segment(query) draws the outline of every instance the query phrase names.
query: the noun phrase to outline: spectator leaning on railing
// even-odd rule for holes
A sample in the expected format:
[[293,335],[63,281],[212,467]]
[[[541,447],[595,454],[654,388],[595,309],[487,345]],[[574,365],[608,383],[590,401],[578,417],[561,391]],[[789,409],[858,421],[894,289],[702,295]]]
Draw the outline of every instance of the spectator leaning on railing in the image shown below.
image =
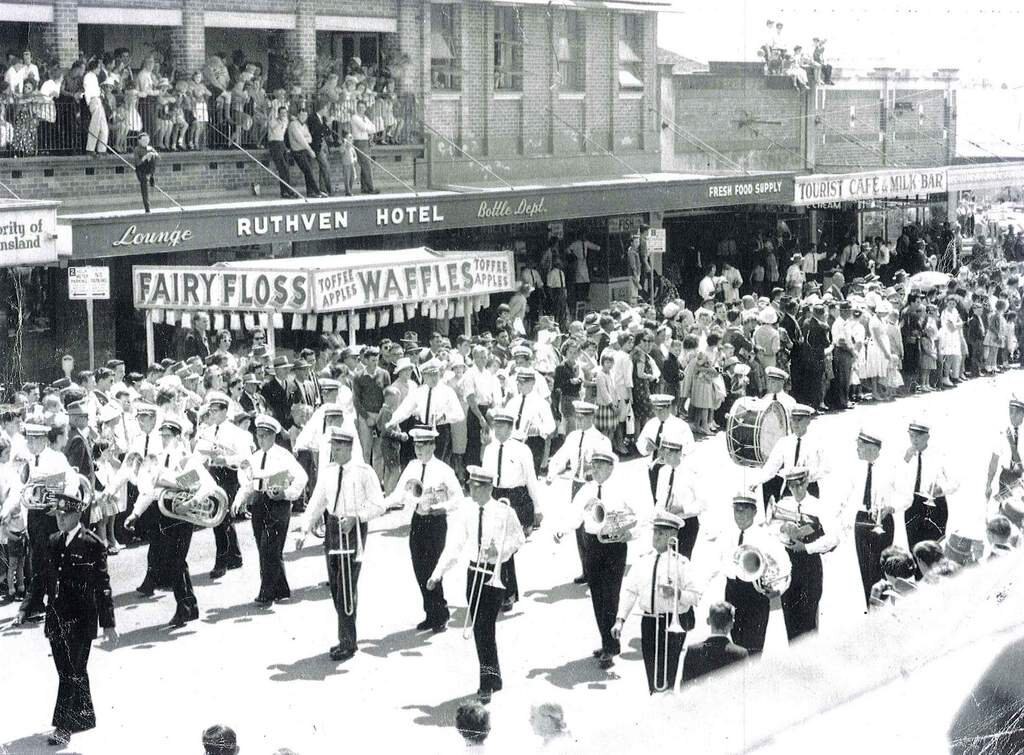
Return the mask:
[[309,129],[306,124],[308,119],[308,111],[303,107],[291,120],[287,129],[286,138],[292,157],[300,169],[304,177],[307,197],[328,196],[323,192],[321,192],[317,182],[314,166],[317,156],[312,147],[312,139]]

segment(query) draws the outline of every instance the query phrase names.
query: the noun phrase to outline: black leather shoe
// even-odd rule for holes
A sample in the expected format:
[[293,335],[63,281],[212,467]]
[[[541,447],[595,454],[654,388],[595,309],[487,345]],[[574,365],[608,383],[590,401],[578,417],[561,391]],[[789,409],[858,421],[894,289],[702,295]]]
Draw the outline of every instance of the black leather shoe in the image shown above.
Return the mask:
[[224,577],[226,573],[226,567],[216,567],[211,572],[209,576],[211,580],[215,580]]
[[445,632],[447,629],[447,623],[441,623],[439,624],[435,624],[430,627],[431,631],[435,634]]
[[604,652],[603,648],[599,648],[592,651],[592,656],[596,658],[599,658]]
[[329,654],[332,661],[340,662],[345,661],[353,657],[357,649],[353,648],[343,649],[339,647],[332,648]]
[[429,620],[424,620],[416,625],[416,631],[424,631],[428,629],[432,628],[432,622]]
[[515,600],[512,598],[507,598],[502,602],[501,611],[506,612],[511,611],[514,606]]
[[167,626],[171,628],[180,628],[185,626],[188,621],[186,617],[176,613],[168,623]]
[[155,588],[152,586],[144,583],[137,588],[136,589],[136,593],[145,597],[152,597],[155,593]]
[[236,561],[228,562],[226,566],[227,570],[233,570],[242,568],[243,564],[244,563],[240,560]]
[[492,698],[492,691],[479,690],[477,694],[477,699],[481,704],[486,705],[490,703]]
[[273,603],[272,599],[261,596],[258,596],[253,602],[256,606],[261,607],[269,607]]
[[602,652],[598,658],[599,666],[602,670],[606,670],[612,668],[614,665],[614,660],[612,656],[608,653]]
[[587,584],[588,582],[586,575],[581,575],[573,579],[573,584],[580,585]]
[[70,742],[71,734],[68,730],[58,728],[53,731],[46,741],[49,746],[65,746]]

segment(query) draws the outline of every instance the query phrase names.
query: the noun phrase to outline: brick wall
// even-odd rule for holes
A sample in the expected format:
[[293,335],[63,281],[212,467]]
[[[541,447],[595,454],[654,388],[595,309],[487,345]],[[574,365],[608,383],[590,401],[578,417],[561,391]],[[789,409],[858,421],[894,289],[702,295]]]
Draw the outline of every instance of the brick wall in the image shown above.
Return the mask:
[[182,0],[182,26],[171,30],[171,36],[177,56],[176,63],[181,70],[192,71],[200,70],[204,66],[206,59],[206,45],[204,19],[204,0]]

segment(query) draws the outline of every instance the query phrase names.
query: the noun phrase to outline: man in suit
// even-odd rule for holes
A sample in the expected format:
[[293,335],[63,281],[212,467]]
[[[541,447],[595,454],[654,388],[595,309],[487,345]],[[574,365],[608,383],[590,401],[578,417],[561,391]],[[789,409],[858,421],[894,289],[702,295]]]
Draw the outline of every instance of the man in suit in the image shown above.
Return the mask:
[[64,454],[70,466],[77,469],[78,473],[88,478],[90,482],[94,482],[94,468],[92,454],[92,445],[86,436],[89,420],[87,399],[81,399],[70,402],[66,407],[69,425],[68,438],[64,450]]
[[44,579],[33,583],[33,594],[27,596],[15,621],[18,626],[26,620],[26,607],[46,596],[47,605],[44,629],[59,677],[58,693],[52,720],[54,730],[47,741],[50,746],[66,746],[74,733],[95,728],[96,720],[87,669],[92,642],[97,637],[97,624],[102,627],[105,639],[112,644],[117,641],[113,601],[106,561],[106,548],[99,538],[80,524],[81,514],[88,506],[85,502],[63,498],[54,507],[58,529],[48,540],[49,558]]
[[288,379],[291,373],[292,365],[285,356],[277,356],[273,363],[274,377],[263,384],[260,392],[266,404],[267,411],[286,429],[291,423]]
[[824,405],[825,375],[825,364],[826,352],[831,345],[831,332],[825,321],[827,310],[823,303],[814,303],[811,310],[811,317],[804,322],[803,333],[805,338],[804,351],[804,379],[801,392],[805,403],[817,410],[828,408]]
[[200,312],[192,316],[192,330],[185,336],[180,357],[182,361],[195,356],[205,361],[211,352],[206,334],[209,328],[209,318],[205,313]]
[[683,667],[683,684],[687,683],[748,657],[748,651],[732,642],[730,636],[734,620],[734,607],[727,602],[718,602],[710,607],[707,621],[711,630],[708,639],[686,650]]

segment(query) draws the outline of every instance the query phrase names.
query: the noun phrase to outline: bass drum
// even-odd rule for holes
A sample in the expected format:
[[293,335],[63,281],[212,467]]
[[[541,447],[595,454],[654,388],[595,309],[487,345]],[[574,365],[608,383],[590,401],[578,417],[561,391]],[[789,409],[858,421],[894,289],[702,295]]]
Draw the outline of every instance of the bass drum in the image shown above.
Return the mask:
[[749,467],[760,467],[765,463],[776,443],[789,432],[789,418],[785,407],[775,400],[765,405],[763,401],[757,400],[734,406],[728,418],[726,430],[727,451],[735,463]]

